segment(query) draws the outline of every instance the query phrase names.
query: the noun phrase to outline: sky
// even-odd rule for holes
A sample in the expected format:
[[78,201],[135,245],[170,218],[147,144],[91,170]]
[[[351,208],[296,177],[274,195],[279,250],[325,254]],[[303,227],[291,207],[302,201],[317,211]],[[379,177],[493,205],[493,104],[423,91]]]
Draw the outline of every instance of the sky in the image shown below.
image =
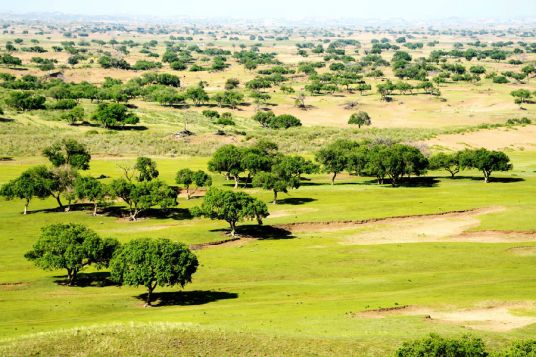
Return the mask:
[[452,17],[475,18],[504,18],[528,17],[536,18],[536,0],[266,0],[262,1],[252,0],[91,0],[22,0],[16,1],[0,0],[0,12],[24,13],[33,12],[61,12],[67,14],[100,15],[134,15],[212,17],[269,18],[296,18],[311,17],[334,18],[339,17],[377,19],[387,18],[422,19],[435,19]]

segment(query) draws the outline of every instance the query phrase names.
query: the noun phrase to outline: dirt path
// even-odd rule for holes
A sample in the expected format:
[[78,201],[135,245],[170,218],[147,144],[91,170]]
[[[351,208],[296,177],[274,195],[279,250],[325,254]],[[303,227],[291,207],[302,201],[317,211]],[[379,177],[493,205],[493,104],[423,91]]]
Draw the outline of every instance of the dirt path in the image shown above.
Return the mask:
[[[467,231],[480,225],[479,216],[492,213],[503,211],[504,207],[490,207],[474,210],[450,212],[438,214],[368,220],[363,221],[327,222],[298,223],[282,226],[282,228],[288,229],[295,234],[341,231],[341,244],[358,245],[431,242],[470,242],[493,243],[518,242],[536,241],[536,232],[507,232],[493,231],[471,232]],[[350,231],[358,229],[357,234]]]
[[459,310],[438,310],[424,307],[406,306],[392,308],[364,311],[352,315],[357,318],[384,318],[392,316],[420,316],[432,322],[440,322],[456,324],[470,329],[500,332],[505,332],[524,327],[536,323],[536,317],[532,316],[522,316],[514,313],[513,310],[523,310],[534,309],[534,303],[527,302],[525,303],[501,304],[489,304],[483,307]]

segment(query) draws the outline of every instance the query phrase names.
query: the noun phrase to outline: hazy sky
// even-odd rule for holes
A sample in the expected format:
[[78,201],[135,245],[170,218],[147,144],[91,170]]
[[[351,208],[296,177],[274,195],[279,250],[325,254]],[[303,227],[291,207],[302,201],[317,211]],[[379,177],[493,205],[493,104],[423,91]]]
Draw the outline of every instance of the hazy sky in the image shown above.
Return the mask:
[[266,0],[262,1],[252,0],[123,0],[22,0],[16,1],[0,0],[0,11],[20,13],[31,12],[60,12],[72,14],[103,15],[151,15],[160,16],[183,15],[198,17],[234,17],[285,18],[316,17],[384,18],[427,19],[451,17],[453,16],[475,18],[489,17],[506,18],[523,16],[536,18],[536,0]]

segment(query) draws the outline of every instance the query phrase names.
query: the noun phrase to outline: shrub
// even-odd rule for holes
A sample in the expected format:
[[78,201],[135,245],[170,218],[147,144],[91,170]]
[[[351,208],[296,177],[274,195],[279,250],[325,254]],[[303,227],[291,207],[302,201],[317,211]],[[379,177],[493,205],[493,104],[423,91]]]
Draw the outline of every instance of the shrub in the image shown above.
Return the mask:
[[456,357],[463,357],[472,356],[470,357],[488,356],[483,341],[479,338],[468,335],[465,335],[458,339],[452,338],[445,338],[435,334],[430,334],[428,337],[421,339],[406,342],[397,350],[396,355],[398,357],[426,357],[433,356]]

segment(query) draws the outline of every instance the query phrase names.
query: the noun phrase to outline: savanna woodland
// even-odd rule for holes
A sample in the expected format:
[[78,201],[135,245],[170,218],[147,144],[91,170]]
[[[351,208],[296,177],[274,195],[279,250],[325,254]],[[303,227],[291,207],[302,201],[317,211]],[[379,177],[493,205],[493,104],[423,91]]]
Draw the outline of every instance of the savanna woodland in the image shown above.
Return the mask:
[[[28,4],[25,16],[6,12],[0,16],[0,356],[475,356],[536,356],[536,10],[534,4],[524,7],[527,17],[517,20],[379,21],[251,20],[133,17],[40,14]],[[234,0],[221,2],[234,11]]]

